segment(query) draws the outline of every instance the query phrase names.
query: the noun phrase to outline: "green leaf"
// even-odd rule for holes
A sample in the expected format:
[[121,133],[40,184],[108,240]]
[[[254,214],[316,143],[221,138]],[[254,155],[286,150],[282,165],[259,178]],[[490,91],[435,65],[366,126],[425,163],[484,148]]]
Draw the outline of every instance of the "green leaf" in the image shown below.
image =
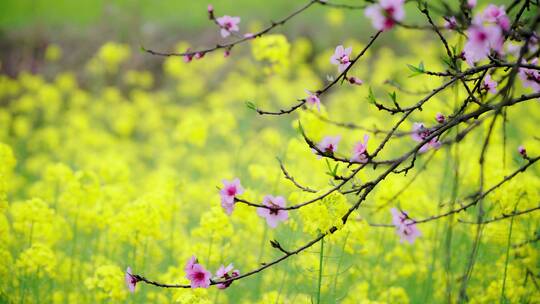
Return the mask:
[[423,62],[421,61],[418,66],[418,67],[408,64],[407,63],[407,67],[414,73],[408,76],[410,77],[413,77],[424,73],[425,72],[425,68]]
[[256,110],[256,107],[254,103],[250,101],[246,101],[245,103],[248,108],[254,110]]
[[374,95],[371,87],[369,87],[369,94],[367,98],[368,102],[372,104],[376,104],[376,99]]

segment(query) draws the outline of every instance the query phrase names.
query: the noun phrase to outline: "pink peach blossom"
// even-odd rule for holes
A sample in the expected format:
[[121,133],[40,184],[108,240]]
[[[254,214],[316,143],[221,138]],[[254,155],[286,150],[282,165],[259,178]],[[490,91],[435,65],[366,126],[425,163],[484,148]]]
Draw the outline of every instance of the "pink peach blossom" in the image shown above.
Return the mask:
[[348,80],[350,84],[356,85],[360,85],[359,86],[363,84],[363,81],[360,79],[354,76],[350,76],[352,77],[348,77],[347,80]]
[[135,291],[136,285],[138,282],[139,281],[136,276],[133,275],[130,267],[127,267],[125,275],[125,278],[126,284],[131,293],[134,293]]
[[487,92],[494,94],[497,92],[497,87],[498,83],[492,79],[490,74],[486,74],[485,79],[484,77],[483,84],[482,89],[483,89]]
[[523,158],[527,158],[527,153],[526,148],[522,145],[521,144],[518,148],[518,152]]
[[392,208],[391,211],[393,224],[396,228],[396,232],[400,237],[400,242],[406,241],[412,244],[417,237],[421,236],[420,232],[417,228],[416,222],[408,216],[407,212],[397,210],[396,208]]
[[240,179],[236,178],[231,181],[223,180],[223,187],[220,191],[221,200],[221,204],[226,213],[229,215],[233,212],[234,208],[235,201],[235,197],[244,193],[244,190],[240,183]]
[[508,31],[510,28],[510,21],[505,11],[504,5],[499,7],[491,3],[481,14],[482,21],[491,23],[496,24],[501,27],[504,31]]
[[308,97],[306,99],[306,103],[312,106],[316,106],[319,112],[320,112],[320,100],[317,94],[309,91],[310,90],[305,90],[305,91],[308,95]]
[[435,118],[438,123],[442,123],[444,122],[446,118],[445,117],[442,113],[437,113]]
[[275,228],[280,221],[284,221],[288,219],[288,211],[279,209],[277,208],[282,208],[286,206],[286,203],[284,198],[280,196],[275,197],[271,195],[266,195],[263,200],[263,205],[271,208],[267,208],[261,207],[257,208],[257,214],[261,217],[265,218],[268,224],[271,228]]
[[491,25],[486,26],[479,24],[475,24],[473,23],[467,32],[468,39],[463,50],[465,59],[470,66],[479,61],[487,58],[491,50],[501,52],[503,44],[503,37],[501,29],[499,26]]
[[186,279],[190,280],[191,288],[207,288],[210,286],[212,274],[203,267],[202,265],[198,264],[197,260],[194,255],[187,263],[185,267],[186,275]]
[[[418,142],[423,142],[431,133],[430,129],[425,128],[423,123],[414,123],[412,133],[411,135],[412,139]],[[419,150],[420,153],[426,152],[429,148],[438,149],[441,145],[441,143],[436,139],[438,138],[434,137],[427,143],[422,146]]]
[[444,17],[445,20],[444,27],[449,30],[453,30],[457,28],[457,21],[455,17],[453,16],[449,17]]
[[405,16],[404,4],[404,0],[379,0],[379,3],[374,4],[366,8],[365,13],[366,17],[370,18],[372,22],[374,28],[381,31],[385,31],[390,29],[398,22],[402,21]]
[[341,136],[325,136],[317,145],[317,147],[322,153],[331,155],[335,153],[337,151],[339,142],[341,138]]
[[330,62],[335,65],[338,65],[338,70],[340,73],[344,71],[350,64],[350,56],[352,51],[352,47],[344,48],[342,45],[338,45],[335,50],[334,54],[330,57]]
[[[233,264],[230,264],[226,267],[222,264],[216,273],[216,277],[219,279],[226,280],[231,278],[238,277],[240,274],[239,270],[235,269],[233,271]],[[231,285],[233,281],[228,281],[230,282],[223,283],[219,283],[215,286],[219,289],[225,289]]]
[[365,134],[364,137],[364,142],[357,142],[353,149],[353,155],[350,161],[353,162],[365,163],[368,160],[367,155],[367,146],[369,138],[369,135]]
[[225,38],[229,36],[233,32],[238,32],[239,30],[238,24],[240,23],[240,17],[233,17],[226,15],[216,19],[216,21],[221,29],[220,33],[223,38]]
[[468,0],[467,2],[467,6],[471,9],[475,7],[476,7],[477,3],[477,0]]
[[[524,87],[528,87],[533,89],[536,92],[540,92],[540,71],[538,70],[531,69],[527,68],[519,68],[519,70],[518,74]],[[534,58],[529,64],[536,65],[538,61],[538,58]]]

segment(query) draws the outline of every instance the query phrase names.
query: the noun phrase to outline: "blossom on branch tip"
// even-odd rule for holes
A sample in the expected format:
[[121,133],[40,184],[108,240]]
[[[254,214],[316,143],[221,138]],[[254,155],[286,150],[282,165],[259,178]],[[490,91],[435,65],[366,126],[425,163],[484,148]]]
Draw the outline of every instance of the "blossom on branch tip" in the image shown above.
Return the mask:
[[[412,133],[411,135],[412,139],[418,142],[423,142],[431,133],[430,129],[425,128],[423,123],[414,123]],[[429,148],[438,149],[441,145],[441,144],[437,139],[436,137],[433,137],[430,141],[422,146],[418,151],[422,153],[427,151]]]
[[357,85],[362,85],[363,83],[364,82],[360,79],[356,77],[352,76],[353,77],[348,77],[347,80],[348,80],[350,84]]
[[379,0],[379,3],[374,4],[366,8],[365,13],[366,17],[370,18],[372,22],[374,28],[381,31],[385,31],[390,29],[398,22],[402,21],[405,16],[404,4],[404,0]]
[[263,200],[262,204],[271,208],[267,208],[261,207],[257,208],[257,214],[261,217],[266,219],[267,223],[271,228],[275,228],[280,221],[284,221],[288,219],[288,211],[279,209],[285,207],[286,203],[284,198],[280,196],[275,197],[271,195],[266,195]]
[[438,123],[444,123],[445,119],[446,119],[444,115],[441,113],[437,113],[435,118]]
[[192,256],[188,261],[185,267],[186,277],[190,282],[191,288],[207,288],[210,286],[212,274],[203,267],[202,265],[198,264],[196,257]]
[[126,284],[130,292],[135,292],[136,285],[138,282],[139,281],[137,277],[133,275],[130,267],[127,267],[125,275],[125,278]]
[[223,187],[220,191],[221,200],[221,204],[226,213],[229,215],[233,212],[234,208],[235,201],[235,197],[244,193],[244,190],[240,183],[240,179],[236,178],[231,181],[223,180]]
[[304,91],[308,94],[308,97],[306,99],[306,103],[310,105],[311,106],[316,106],[319,112],[320,112],[320,100],[317,94],[307,90]]
[[341,138],[341,136],[326,136],[317,144],[317,148],[323,153],[327,155],[332,155],[337,151],[339,142]]
[[527,152],[524,146],[522,145],[521,144],[518,148],[518,152],[523,158],[527,158]]
[[[240,274],[239,270],[235,269],[233,271],[233,264],[230,264],[226,267],[222,264],[216,273],[216,277],[219,279],[226,280],[231,278],[238,277]],[[217,289],[225,289],[229,287],[232,283],[232,281],[228,281],[230,282],[220,283],[216,284]]]
[[483,89],[487,92],[494,94],[497,92],[497,87],[498,83],[492,79],[490,74],[486,74],[485,79],[484,77],[483,84],[482,89]]
[[335,50],[334,54],[330,57],[330,62],[335,65],[338,65],[338,70],[340,73],[344,71],[350,64],[350,56],[352,51],[352,47],[344,48],[342,45],[338,45]]
[[467,4],[468,8],[472,9],[472,8],[476,7],[477,3],[477,0],[467,0]]
[[455,17],[453,16],[449,17],[444,17],[445,20],[444,27],[449,30],[453,30],[457,28],[457,21]]
[[232,32],[238,32],[239,30],[238,24],[240,23],[240,17],[233,17],[226,15],[216,19],[216,21],[221,29],[220,33],[223,38],[225,38],[229,36]]
[[420,231],[416,228],[416,223],[413,219],[409,218],[408,214],[406,212],[398,210],[395,207],[391,209],[392,216],[392,220],[393,224],[396,228],[396,232],[400,237],[400,242],[406,241],[412,244],[417,237],[421,236]]
[[365,134],[364,137],[364,142],[362,143],[361,141],[357,142],[353,149],[353,155],[350,161],[353,162],[365,163],[368,160],[367,155],[367,146],[369,138],[369,135]]

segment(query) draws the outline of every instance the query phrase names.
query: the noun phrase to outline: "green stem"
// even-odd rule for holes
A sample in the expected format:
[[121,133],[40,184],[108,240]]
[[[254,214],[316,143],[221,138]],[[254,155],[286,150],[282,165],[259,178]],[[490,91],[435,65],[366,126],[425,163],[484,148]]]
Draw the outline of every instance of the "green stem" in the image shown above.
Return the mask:
[[321,246],[320,252],[319,267],[318,282],[317,299],[317,304],[320,304],[321,302],[321,287],[322,283],[323,267],[324,247],[324,238],[320,240]]

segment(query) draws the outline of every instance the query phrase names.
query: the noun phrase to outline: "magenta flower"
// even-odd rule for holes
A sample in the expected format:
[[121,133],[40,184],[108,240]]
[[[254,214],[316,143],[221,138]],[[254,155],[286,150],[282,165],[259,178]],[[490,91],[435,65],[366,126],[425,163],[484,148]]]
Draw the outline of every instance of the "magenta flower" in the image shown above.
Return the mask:
[[268,224],[271,228],[275,228],[280,221],[284,221],[288,219],[288,211],[279,209],[280,208],[284,208],[286,205],[285,199],[280,196],[275,197],[271,195],[266,195],[263,200],[263,205],[270,207],[271,208],[267,208],[261,207],[257,208],[257,214],[261,217],[265,218]]
[[131,293],[134,293],[135,291],[136,285],[138,282],[139,281],[137,277],[133,275],[130,267],[127,267],[125,275],[125,278],[126,284]]
[[231,181],[223,180],[223,187],[220,191],[221,200],[221,204],[226,213],[229,215],[233,212],[234,208],[235,201],[235,197],[244,193],[244,190],[240,183],[240,179],[236,178]]
[[444,122],[446,118],[445,117],[442,113],[437,113],[435,118],[438,123],[442,123]]
[[413,219],[409,218],[408,214],[406,212],[397,210],[396,208],[392,208],[391,211],[393,224],[396,228],[396,232],[400,237],[400,242],[406,241],[412,244],[417,237],[421,236],[420,231],[416,228],[416,223]]
[[[414,123],[412,133],[411,135],[412,139],[418,142],[423,142],[431,133],[430,129],[425,128],[423,123]],[[419,150],[420,153],[426,152],[429,148],[438,149],[441,145],[441,143],[436,139],[438,138],[434,137],[427,143],[422,146]]]
[[[532,88],[535,92],[540,92],[540,71],[532,69],[524,68],[520,68],[518,73],[519,77],[521,80],[524,87],[528,87]],[[529,64],[536,65],[538,61],[538,58],[534,58]]]
[[[331,155],[335,153],[337,151],[339,140],[340,142],[341,136],[327,136],[322,139],[322,141],[317,144],[317,148],[323,153],[327,155]],[[315,151],[313,151],[317,154],[319,152]]]
[[[240,274],[239,270],[235,269],[233,271],[233,264],[230,264],[226,267],[223,266],[225,265],[221,265],[219,269],[218,269],[216,273],[216,277],[220,279],[225,280],[236,277],[238,277]],[[215,286],[220,289],[225,289],[229,287],[232,283],[234,281],[230,281],[228,282],[223,283],[219,283]]]
[[317,94],[309,91],[307,90],[304,91],[308,94],[308,97],[306,99],[306,103],[312,106],[317,106],[318,111],[320,112],[320,100]]
[[352,47],[344,48],[342,45],[338,45],[335,50],[334,54],[331,57],[330,62],[335,65],[338,65],[338,70],[340,73],[344,71],[350,64],[350,56],[352,51]]
[[523,158],[527,158],[527,152],[524,146],[522,145],[521,144],[518,148],[518,152]]
[[490,74],[486,74],[485,79],[484,77],[483,84],[482,89],[483,89],[487,92],[494,94],[497,92],[497,87],[498,83],[492,79]]
[[185,267],[186,277],[189,281],[190,279],[191,288],[207,288],[210,286],[212,274],[199,264],[198,263],[196,257],[192,256],[188,261]]
[[372,22],[374,28],[381,31],[385,31],[390,29],[398,22],[402,21],[405,17],[404,4],[404,0],[379,0],[379,3],[370,6],[366,8],[365,13],[366,17],[370,18]]
[[490,4],[481,14],[482,21],[491,23],[496,24],[505,31],[508,31],[510,28],[510,20],[506,14],[504,6],[497,7],[496,5]]
[[369,135],[365,134],[364,137],[364,142],[357,142],[353,149],[353,155],[350,161],[353,162],[365,163],[368,159],[367,150],[367,146],[369,138]]
[[240,23],[240,17],[233,17],[226,15],[225,16],[217,18],[216,21],[221,29],[220,33],[223,38],[225,38],[229,36],[233,32],[238,32],[239,30],[238,24]]

